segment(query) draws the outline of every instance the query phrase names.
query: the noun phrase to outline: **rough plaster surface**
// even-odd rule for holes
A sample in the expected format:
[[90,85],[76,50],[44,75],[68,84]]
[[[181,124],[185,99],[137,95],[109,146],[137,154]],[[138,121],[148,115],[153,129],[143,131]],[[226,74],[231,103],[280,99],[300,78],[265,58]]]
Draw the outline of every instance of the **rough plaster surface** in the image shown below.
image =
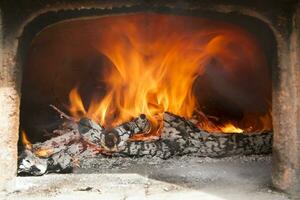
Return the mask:
[[17,145],[18,139],[19,117],[20,93],[18,88],[20,81],[21,74],[17,67],[16,60],[16,55],[18,40],[14,39],[8,41],[4,33],[5,28],[4,23],[2,18],[3,14],[2,8],[1,10],[0,25],[0,93],[0,148],[0,190],[6,189],[5,188],[11,179],[12,180],[16,175],[17,163]]
[[20,73],[17,66],[16,61],[16,51],[18,42],[17,40],[9,41],[10,40],[3,41],[5,40],[2,36],[1,27],[0,29],[0,42],[1,56],[0,79],[0,135],[1,133],[0,144],[1,149],[0,152],[0,190],[4,189],[8,182],[16,176],[17,162],[17,144],[18,140],[19,118],[20,92],[18,88],[20,80]]
[[299,44],[300,38],[300,30],[299,26],[300,22],[300,5],[299,3],[293,17],[292,32],[289,40],[290,42],[286,44],[286,48],[281,48],[283,55],[279,56],[280,60],[279,65],[280,69],[278,83],[278,88],[273,88],[273,110],[274,130],[273,159],[274,163],[273,170],[273,184],[278,188],[300,196],[300,131],[299,127],[300,121],[300,92],[299,94],[300,86],[300,48]]
[[4,199],[11,200],[15,199],[30,200],[37,199],[41,200],[64,199],[113,199],[135,199],[139,200],[146,199],[157,199],[161,200],[184,199],[229,200],[287,200],[288,196],[270,189],[271,181],[270,175],[271,161],[270,157],[259,156],[241,157],[235,157],[220,159],[199,158],[183,156],[167,160],[147,158],[138,159],[130,158],[116,158],[85,161],[90,168],[92,163],[97,164],[91,169],[76,169],[74,173],[84,173],[88,172],[91,174],[69,174],[65,175],[57,174],[51,174],[39,177],[17,177],[14,184],[11,185],[11,191],[5,194],[0,195]]
[[15,172],[17,164],[17,139],[18,127],[16,126],[18,118],[19,109],[16,106],[16,101],[18,104],[18,100],[14,99],[18,96],[15,90],[11,88],[0,87],[0,104],[1,108],[0,119],[0,135],[1,133],[0,145],[1,149],[0,154],[0,187],[3,188],[7,181],[11,179],[15,176]]

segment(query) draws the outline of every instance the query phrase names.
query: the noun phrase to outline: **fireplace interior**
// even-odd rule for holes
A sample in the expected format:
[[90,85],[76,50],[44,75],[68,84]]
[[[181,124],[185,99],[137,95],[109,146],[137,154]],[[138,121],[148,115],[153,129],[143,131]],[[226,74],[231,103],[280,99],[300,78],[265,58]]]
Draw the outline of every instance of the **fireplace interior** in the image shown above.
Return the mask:
[[[29,150],[39,157],[64,160],[59,166],[65,169],[65,154],[69,155],[72,164],[77,156],[89,148],[82,144],[81,137],[74,139],[73,132],[69,138],[70,127],[63,125],[69,121],[80,126],[71,130],[80,132],[82,124],[86,125],[85,119],[91,120],[101,128],[98,138],[85,138],[84,142],[92,143],[98,153],[106,155],[115,155],[125,150],[129,156],[157,156],[158,141],[169,139],[168,143],[163,143],[169,150],[162,153],[162,158],[200,152],[198,156],[223,157],[234,154],[270,154],[271,138],[272,126],[271,71],[276,55],[274,51],[274,38],[268,37],[270,33],[267,28],[261,29],[259,33],[251,31],[262,24],[252,23],[254,27],[244,28],[247,20],[229,21],[201,16],[183,15],[149,12],[136,13],[70,20],[66,20],[46,27],[35,36],[28,51],[23,70],[21,109],[20,137],[23,141],[20,154]],[[190,146],[185,143],[200,142],[192,140],[182,144],[169,138],[178,137],[176,131],[183,135],[187,135],[190,128],[199,136],[198,130],[215,137],[216,144],[210,144],[211,140],[201,141],[210,145],[206,147],[194,144]],[[25,166],[30,159],[21,155],[20,170],[39,175],[46,172],[44,167],[30,166],[29,170]],[[177,121],[188,124],[176,126],[172,123]],[[146,122],[147,126],[143,128],[138,120]],[[230,146],[229,142],[236,143],[238,147]],[[203,148],[211,153],[201,153]],[[131,128],[137,124],[138,131]],[[130,141],[138,147],[133,148]],[[240,134],[242,139],[233,134]],[[122,138],[124,134],[130,138]],[[234,139],[226,141],[230,136]],[[250,138],[252,142],[244,142]],[[152,147],[144,148],[145,144]],[[31,143],[37,143],[33,148]]]
[[[274,59],[274,40],[260,33],[251,33],[241,26],[215,19],[201,17],[151,13],[140,13],[87,19],[64,21],[45,28],[32,41],[24,67],[22,87],[21,118],[21,129],[28,133],[31,140],[41,140],[46,131],[56,126],[60,116],[48,107],[52,104],[57,106],[76,119],[83,117],[88,117],[106,127],[115,126],[140,115],[145,114],[153,124],[153,132],[157,132],[155,125],[159,124],[158,120],[163,112],[169,112],[190,119],[199,120],[199,127],[209,132],[244,132],[248,133],[255,132],[272,131],[271,112],[271,69]],[[269,30],[262,30],[266,35]]]
[[[69,195],[58,188],[60,184],[67,191],[82,193],[82,198],[109,198],[145,197],[186,198],[201,197],[211,199],[278,199],[298,198],[299,190],[299,90],[300,86],[299,73],[300,10],[298,1],[282,1],[272,4],[270,0],[266,3],[208,2],[186,2],[182,1],[127,3],[117,1],[107,2],[77,2],[67,3],[54,0],[43,7],[44,3],[30,5],[23,2],[16,11],[20,14],[20,20],[14,19],[11,5],[8,1],[0,4],[3,13],[3,69],[0,74],[0,82],[4,87],[0,88],[0,105],[6,105],[0,113],[0,131],[8,134],[3,136],[4,151],[16,150],[0,159],[5,165],[17,169],[3,176],[17,181],[4,184],[8,193],[2,194],[8,198],[26,197],[32,199],[43,193],[63,199]],[[136,195],[127,191],[135,189]]]

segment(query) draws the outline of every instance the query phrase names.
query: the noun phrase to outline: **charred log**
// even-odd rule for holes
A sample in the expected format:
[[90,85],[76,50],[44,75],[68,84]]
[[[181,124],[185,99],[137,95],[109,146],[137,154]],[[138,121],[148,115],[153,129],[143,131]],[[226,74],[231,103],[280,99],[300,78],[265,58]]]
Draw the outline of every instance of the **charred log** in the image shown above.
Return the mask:
[[140,133],[149,133],[151,130],[151,125],[149,121],[147,120],[146,116],[143,114],[131,121],[122,124],[112,129],[104,131],[100,140],[101,145],[108,151],[117,152],[118,152],[125,148],[125,145],[129,138],[135,134]]
[[210,133],[200,130],[192,123],[181,117],[168,113],[164,113],[164,124],[162,132],[161,139],[157,141],[133,141],[127,142],[126,148],[121,152],[118,153],[129,156],[141,156],[150,155],[159,157],[165,159],[175,155],[183,155],[187,154],[204,157],[223,157],[235,155],[265,154],[271,153],[272,147],[272,133],[260,133],[251,135],[239,133],[238,134]]
[[36,154],[29,150],[26,150],[20,155],[18,173],[21,175],[28,175],[28,174],[37,176],[52,172],[68,172],[72,171],[73,167],[79,165],[79,159],[95,156],[96,154],[92,149],[80,142],[78,143],[74,143],[69,146],[65,149],[46,158],[37,156]]
[[54,135],[59,135],[41,143],[33,144],[30,149],[25,149],[20,158],[19,173],[30,173],[33,175],[40,175],[49,172],[61,172],[72,168],[78,161],[84,157],[89,157],[94,156],[99,153],[103,153],[103,148],[108,151],[114,151],[111,147],[118,148],[125,146],[127,140],[134,134],[143,132],[147,133],[151,129],[150,122],[146,119],[145,115],[142,115],[129,122],[124,123],[111,130],[105,131],[103,127],[95,122],[87,118],[82,118],[78,123],[66,117],[69,121],[61,126],[60,129],[54,131]]
[[73,130],[66,132],[66,133],[50,139],[42,143],[39,143],[33,144],[32,149],[33,153],[38,156],[41,157],[48,157],[63,150],[67,149],[70,144],[75,141],[78,141],[81,137],[80,132],[79,134],[78,130]]

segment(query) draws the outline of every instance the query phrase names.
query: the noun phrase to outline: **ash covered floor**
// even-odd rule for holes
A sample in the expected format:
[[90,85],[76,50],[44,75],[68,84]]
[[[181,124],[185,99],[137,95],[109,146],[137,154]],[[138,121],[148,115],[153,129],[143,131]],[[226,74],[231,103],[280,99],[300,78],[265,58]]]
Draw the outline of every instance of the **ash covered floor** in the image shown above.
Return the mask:
[[275,191],[271,188],[271,160],[270,156],[255,156],[231,157],[220,159],[203,158],[184,156],[164,160],[157,158],[108,158],[88,159],[83,162],[81,168],[74,169],[74,174],[50,174],[39,177],[17,177],[10,187],[10,192],[1,194],[1,199],[19,199],[26,200],[37,199],[41,200],[64,199],[64,200],[75,199],[87,200],[92,199],[107,199],[114,200],[135,199],[139,200],[146,199],[185,199],[230,200],[250,199],[263,200],[285,200],[290,198],[286,195]]

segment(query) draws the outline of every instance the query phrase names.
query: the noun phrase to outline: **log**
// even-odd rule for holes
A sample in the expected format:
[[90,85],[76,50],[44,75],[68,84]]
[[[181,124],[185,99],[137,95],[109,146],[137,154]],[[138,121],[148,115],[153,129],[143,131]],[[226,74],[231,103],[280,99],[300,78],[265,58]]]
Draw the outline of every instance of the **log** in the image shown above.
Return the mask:
[[[47,172],[61,172],[72,168],[78,159],[79,160],[88,157],[94,156],[99,153],[104,153],[102,149],[105,147],[105,150],[112,151],[114,150],[106,145],[111,143],[114,147],[121,148],[132,134],[149,131],[151,130],[150,122],[146,119],[145,115],[142,115],[129,122],[124,123],[106,132],[103,127],[92,120],[83,117],[78,123],[71,120],[61,126],[60,129],[54,131],[57,136],[50,139],[44,142],[33,144],[31,150],[28,149],[23,152],[20,160],[19,169],[19,173],[29,173],[33,175],[41,175]],[[68,120],[71,118],[65,118]],[[113,135],[113,137],[109,136]]]
[[223,157],[235,155],[266,154],[272,153],[272,133],[270,132],[253,134],[250,135],[241,133],[232,133],[228,134],[222,133],[208,133],[202,130],[200,130],[191,122],[181,117],[180,117],[167,112],[164,115],[164,123],[160,140],[154,141],[128,141],[124,150],[115,154],[117,156],[122,155],[139,157],[147,155],[156,156],[165,159],[175,155],[184,155],[186,154],[203,157]]
[[79,142],[78,143],[74,143],[69,146],[65,149],[50,156],[46,158],[44,157],[40,157],[33,153],[32,151],[26,150],[20,155],[18,173],[20,175],[28,175],[28,174],[36,176],[42,175],[46,173],[55,172],[68,172],[72,171],[73,167],[78,166],[80,160],[85,159],[89,157],[94,157],[96,154],[93,148],[89,148],[89,146],[85,146],[83,143]]
[[98,144],[101,145],[101,137],[104,133],[104,128],[99,124],[98,124],[92,120],[87,118],[83,118],[79,121],[78,126],[78,130],[81,135],[86,142],[94,144]]
[[133,135],[139,133],[149,133],[151,130],[151,125],[149,121],[144,114],[142,114],[137,118],[133,119],[132,121],[126,122],[112,129],[106,130],[100,136],[100,144],[106,151],[113,152],[118,152],[125,148],[125,145],[129,138]]
[[50,139],[46,141],[41,143],[37,143],[32,145],[32,149],[33,153],[39,157],[43,157],[46,158],[54,154],[63,150],[67,149],[70,144],[75,141],[78,141],[81,137],[81,136],[78,130],[74,129],[56,137]]
[[[128,122],[126,122],[114,128],[106,130],[102,126],[91,120],[87,118],[83,118],[77,123],[75,123],[75,119],[69,116],[63,112],[53,105],[49,105],[60,114],[61,118],[65,118],[71,122],[69,126],[71,129],[77,129],[82,136],[83,140],[88,143],[95,146],[101,146],[105,151],[112,152],[120,151],[123,147],[124,150],[125,146],[124,145],[127,141],[133,134],[141,133],[148,134],[151,130],[151,124],[144,114],[142,114],[138,117]],[[57,130],[56,134],[62,135],[64,130],[63,131]]]

